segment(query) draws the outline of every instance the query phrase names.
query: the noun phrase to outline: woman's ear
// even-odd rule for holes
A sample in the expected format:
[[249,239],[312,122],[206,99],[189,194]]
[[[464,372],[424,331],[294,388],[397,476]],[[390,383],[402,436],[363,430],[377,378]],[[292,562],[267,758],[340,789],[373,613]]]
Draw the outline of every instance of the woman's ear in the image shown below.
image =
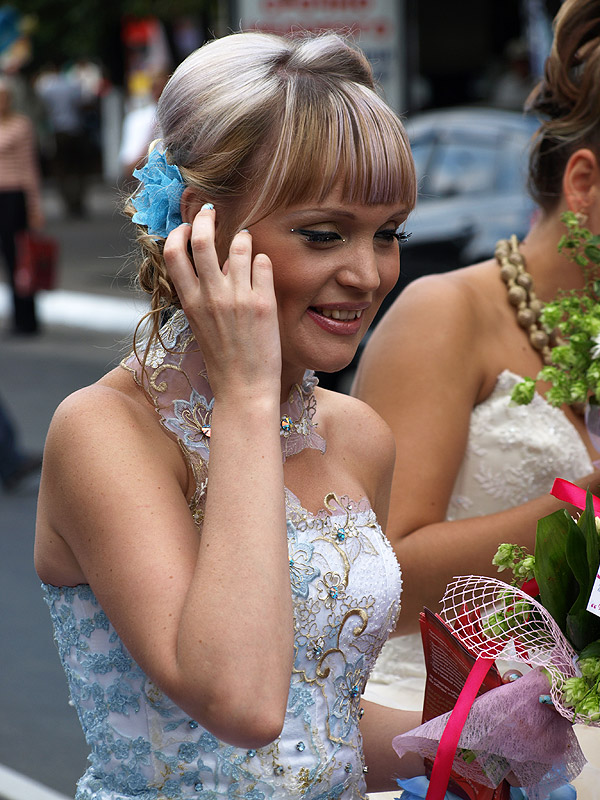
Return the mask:
[[202,206],[206,201],[201,198],[196,190],[190,187],[186,187],[183,192],[181,197],[180,206],[181,217],[183,222],[192,223],[196,215],[200,210]]
[[582,148],[575,151],[570,157],[565,168],[562,184],[565,200],[570,210],[576,212],[582,211],[584,212],[598,201],[600,190],[600,167],[596,156],[593,151],[587,148]]

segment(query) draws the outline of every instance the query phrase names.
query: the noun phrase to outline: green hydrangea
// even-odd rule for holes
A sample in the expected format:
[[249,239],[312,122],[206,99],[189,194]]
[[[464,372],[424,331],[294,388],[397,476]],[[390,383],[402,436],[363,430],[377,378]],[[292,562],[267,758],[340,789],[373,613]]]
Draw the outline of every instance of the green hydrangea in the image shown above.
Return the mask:
[[563,700],[566,705],[571,706],[575,706],[585,698],[589,690],[587,683],[583,677],[573,677],[566,680],[563,687]]

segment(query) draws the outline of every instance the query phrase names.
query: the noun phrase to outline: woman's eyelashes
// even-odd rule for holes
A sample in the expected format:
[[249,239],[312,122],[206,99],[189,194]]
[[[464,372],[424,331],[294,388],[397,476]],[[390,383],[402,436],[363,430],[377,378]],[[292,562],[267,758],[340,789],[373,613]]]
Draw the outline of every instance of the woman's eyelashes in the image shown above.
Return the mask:
[[388,229],[378,231],[374,238],[389,242],[395,241],[399,244],[405,243],[411,237],[412,233],[403,231],[398,228]]
[[[321,230],[313,230],[297,228],[291,228],[290,232],[300,235],[309,243],[332,243],[337,241],[345,242],[348,240],[335,231]],[[378,231],[375,235],[374,239],[388,243],[395,241],[401,244],[406,242],[411,236],[410,232],[401,231],[399,228],[391,228]]]
[[305,238],[307,242],[316,243],[327,243],[337,241],[345,242],[347,240],[338,233],[334,231],[326,231],[302,229],[294,229],[294,228],[289,231]]

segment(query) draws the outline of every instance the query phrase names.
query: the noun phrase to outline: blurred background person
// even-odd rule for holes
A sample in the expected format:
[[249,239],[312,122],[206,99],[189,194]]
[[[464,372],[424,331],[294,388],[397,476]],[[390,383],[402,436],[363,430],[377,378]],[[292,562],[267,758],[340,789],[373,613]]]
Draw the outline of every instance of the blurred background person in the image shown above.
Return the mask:
[[14,425],[0,399],[0,479],[5,491],[15,491],[31,475],[41,469],[42,458],[40,454],[27,454],[21,448],[18,435]]
[[14,278],[17,258],[15,238],[16,234],[28,228],[39,229],[44,225],[35,134],[32,123],[27,116],[15,112],[12,107],[12,89],[9,79],[0,75],[0,247],[7,271],[12,295],[12,332],[16,334],[32,334],[38,332],[39,327],[36,312],[34,296],[23,296],[16,290]]
[[130,101],[130,107],[124,117],[123,121],[119,160],[122,179],[126,182],[132,181],[133,171],[141,162],[147,154],[149,144],[155,139],[157,130],[156,113],[158,99],[169,77],[163,72],[150,76],[150,90],[143,100],[135,103],[132,97]]
[[52,165],[58,188],[68,215],[75,218],[84,216],[85,210],[84,199],[87,177],[87,147],[84,122],[84,107],[86,100],[81,83],[74,77],[59,70],[55,64],[51,64],[37,79],[35,89],[43,103],[53,139],[53,147]]
[[521,111],[526,100],[534,86],[535,82],[531,72],[529,47],[526,40],[521,39],[513,39],[507,44],[505,54],[505,66],[492,84],[490,95],[490,105],[501,109]]

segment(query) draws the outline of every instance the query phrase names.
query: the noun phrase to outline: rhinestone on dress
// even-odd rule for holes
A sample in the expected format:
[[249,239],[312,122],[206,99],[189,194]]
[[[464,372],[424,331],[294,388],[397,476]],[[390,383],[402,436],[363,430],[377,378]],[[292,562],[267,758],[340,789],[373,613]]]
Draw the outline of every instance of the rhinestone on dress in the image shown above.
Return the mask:
[[247,752],[247,757],[250,758],[254,757],[256,754],[256,750],[254,749],[249,749]]
[[203,785],[202,781],[199,781],[194,784],[194,790],[197,792],[201,792],[203,789]]
[[337,599],[339,593],[337,588],[336,587],[332,587],[329,591],[329,596],[333,599]]
[[274,773],[277,775],[282,775],[284,771],[284,770],[283,766],[279,765],[274,768]]
[[347,762],[344,768],[345,772],[349,774],[352,772],[352,764]]
[[356,685],[351,688],[350,693],[350,697],[354,698],[358,697],[360,695],[360,691],[359,687]]
[[191,729],[195,729],[199,727],[199,723],[198,722],[194,720],[190,720],[188,723],[188,725]]
[[303,741],[299,741],[296,745],[296,749],[300,752],[304,751],[306,746],[305,747],[305,743]]

